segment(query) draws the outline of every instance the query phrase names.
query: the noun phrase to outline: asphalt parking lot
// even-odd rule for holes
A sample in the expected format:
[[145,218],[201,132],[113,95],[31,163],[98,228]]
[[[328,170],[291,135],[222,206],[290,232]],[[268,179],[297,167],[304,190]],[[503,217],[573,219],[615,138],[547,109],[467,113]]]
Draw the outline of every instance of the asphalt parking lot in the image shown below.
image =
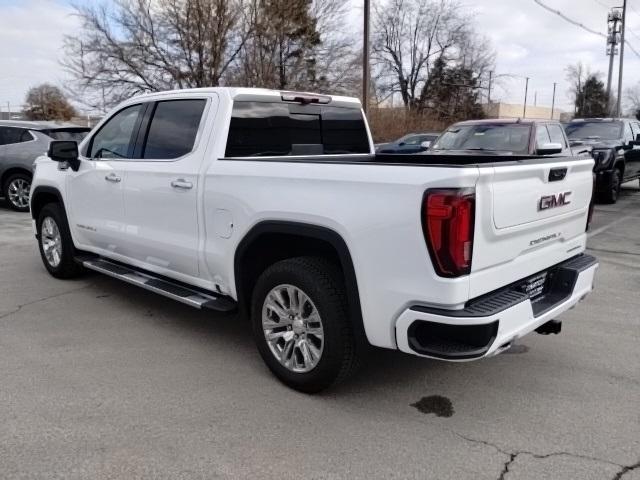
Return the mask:
[[89,274],[77,281],[57,281],[48,275],[41,264],[28,215],[0,209],[0,477],[61,479],[158,478],[292,478],[541,479],[640,479],[640,227],[640,191],[637,182],[626,186],[617,206],[598,206],[590,240],[591,253],[601,258],[596,291],[577,308],[564,315],[563,332],[557,336],[529,335],[505,355],[469,364],[445,364],[387,351],[374,351],[357,378],[325,395],[308,396],[288,390],[272,377],[255,351],[246,323],[232,316],[215,317],[97,274]]

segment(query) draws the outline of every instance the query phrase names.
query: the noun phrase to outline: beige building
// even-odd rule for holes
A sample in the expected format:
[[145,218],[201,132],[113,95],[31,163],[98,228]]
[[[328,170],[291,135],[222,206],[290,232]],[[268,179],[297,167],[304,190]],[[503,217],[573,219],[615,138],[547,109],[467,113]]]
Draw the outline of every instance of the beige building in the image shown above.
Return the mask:
[[[523,117],[524,109],[524,105],[501,103],[493,103],[483,105],[484,113],[490,118],[519,118]],[[539,106],[527,105],[526,112],[526,118],[535,119],[551,119],[551,108]],[[553,112],[553,118],[559,121],[561,116],[564,112],[556,107]]]

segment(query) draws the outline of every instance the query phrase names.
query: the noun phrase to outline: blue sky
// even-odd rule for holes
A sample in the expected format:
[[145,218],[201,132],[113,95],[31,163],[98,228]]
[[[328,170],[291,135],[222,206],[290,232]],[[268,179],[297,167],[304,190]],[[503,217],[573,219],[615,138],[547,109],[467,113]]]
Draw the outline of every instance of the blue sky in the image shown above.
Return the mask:
[[[530,102],[537,91],[538,105],[550,105],[554,81],[558,83],[558,106],[570,109],[564,70],[566,65],[581,60],[591,65],[592,70],[606,73],[605,39],[579,29],[535,4],[533,0],[465,0],[468,7],[474,11],[479,30],[492,40],[497,51],[497,73],[513,75],[497,86],[493,98],[521,104],[524,94],[524,77],[530,77]],[[4,112],[8,100],[14,107],[21,104],[29,87],[45,81],[63,85],[70,80],[59,64],[63,34],[73,31],[79,27],[77,19],[73,17],[71,6],[73,0],[0,0],[0,83],[0,107]],[[619,4],[620,0],[544,0],[547,4],[598,31],[606,31],[607,6]],[[631,6],[628,23],[629,37],[640,52],[640,0],[629,0]],[[626,58],[625,86],[631,86],[640,80],[640,58],[629,52]],[[361,0],[349,0],[353,8],[354,28],[359,29]],[[90,2],[95,0],[74,0],[77,2]]]

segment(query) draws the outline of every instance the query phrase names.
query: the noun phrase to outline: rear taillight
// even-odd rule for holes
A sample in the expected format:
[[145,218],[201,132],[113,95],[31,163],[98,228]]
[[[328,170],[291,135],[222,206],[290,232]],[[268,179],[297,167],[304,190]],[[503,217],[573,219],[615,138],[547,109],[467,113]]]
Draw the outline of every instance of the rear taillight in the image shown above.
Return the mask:
[[443,277],[456,277],[469,274],[471,269],[474,229],[475,207],[475,194],[473,190],[467,189],[445,189],[441,190],[430,190],[426,192],[423,205],[423,230],[430,255],[437,274]]

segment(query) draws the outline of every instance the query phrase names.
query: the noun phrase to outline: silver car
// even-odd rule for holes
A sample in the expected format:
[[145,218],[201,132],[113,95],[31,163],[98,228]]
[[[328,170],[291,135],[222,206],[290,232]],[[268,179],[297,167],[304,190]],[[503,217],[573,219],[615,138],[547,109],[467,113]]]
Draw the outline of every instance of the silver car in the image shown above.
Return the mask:
[[79,142],[91,129],[70,124],[63,124],[48,122],[39,122],[0,120],[0,196],[4,196],[9,207],[18,211],[29,211],[29,194],[33,169],[33,164],[36,158],[46,153],[51,140],[74,140]]

